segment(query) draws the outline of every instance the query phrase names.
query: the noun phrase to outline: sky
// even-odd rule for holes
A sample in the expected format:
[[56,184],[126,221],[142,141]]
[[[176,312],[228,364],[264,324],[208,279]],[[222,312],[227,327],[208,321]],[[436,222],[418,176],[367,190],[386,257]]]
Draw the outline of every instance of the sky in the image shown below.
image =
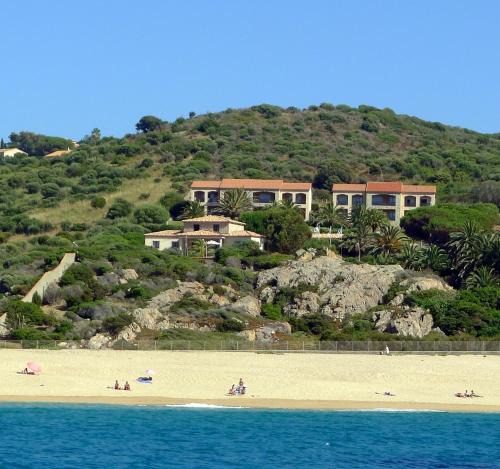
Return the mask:
[[2,63],[0,74],[0,137],[6,138],[11,132],[24,130],[79,139],[96,127],[105,135],[121,136],[135,130],[134,126],[141,116],[151,114],[170,121],[194,111],[198,114],[265,103],[301,108],[325,102],[355,106],[362,104],[391,108],[397,112],[485,132],[500,132],[500,2],[495,0],[324,0],[150,0],[146,2],[123,0],[43,0],[0,0],[1,33],[0,48]]

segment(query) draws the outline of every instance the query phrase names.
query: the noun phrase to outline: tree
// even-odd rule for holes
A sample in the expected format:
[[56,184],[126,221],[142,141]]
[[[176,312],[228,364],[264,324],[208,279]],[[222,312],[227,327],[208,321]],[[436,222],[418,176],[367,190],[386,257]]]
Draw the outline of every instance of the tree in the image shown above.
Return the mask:
[[366,252],[372,247],[373,241],[373,234],[368,224],[358,223],[344,236],[343,240],[340,245],[343,248],[352,253],[356,253],[358,257],[358,261],[362,260],[361,259],[361,254]]
[[183,196],[180,194],[176,192],[167,192],[160,198],[159,202],[166,210],[170,210],[176,203],[183,202],[184,200]]
[[304,244],[311,236],[311,232],[310,228],[305,221],[301,213],[296,210],[285,207],[273,207],[262,211],[265,212],[264,223],[266,228],[264,234],[270,250],[285,253],[293,253],[304,246]]
[[469,289],[479,288],[494,287],[500,287],[500,279],[495,273],[494,269],[483,266],[473,271],[466,279],[466,287]]
[[163,121],[157,117],[151,115],[147,115],[142,117],[136,125],[136,131],[144,133],[161,129],[163,125]]
[[96,128],[94,128],[91,133],[90,136],[91,141],[94,143],[98,142],[101,138],[101,133],[100,129]]
[[313,183],[314,187],[331,191],[333,184],[341,182],[350,183],[352,180],[352,170],[344,163],[337,160],[334,161],[330,161],[319,166],[318,170],[314,178]]
[[479,249],[480,243],[480,231],[477,224],[468,220],[458,232],[451,233],[450,240],[447,244],[451,256],[453,261],[453,269],[457,272],[458,278],[463,280],[472,270],[479,266],[483,252]]
[[330,227],[337,226],[345,226],[347,223],[347,218],[344,212],[340,209],[332,202],[328,202],[327,204],[320,206],[316,213],[314,215],[314,220],[319,223],[326,226]]
[[395,253],[400,251],[405,243],[408,239],[406,235],[402,231],[399,227],[392,226],[388,225],[382,225],[379,232],[375,233],[375,246],[373,250],[374,253],[381,253],[390,254]]
[[243,212],[251,210],[253,205],[250,197],[248,193],[245,189],[239,188],[237,189],[229,190],[222,195],[217,207],[217,212],[229,218],[237,219]]
[[432,244],[422,251],[423,255],[422,263],[423,267],[431,269],[436,272],[440,272],[444,270],[448,267],[449,263],[449,259],[447,254],[445,250],[434,244]]
[[59,195],[60,191],[59,187],[57,184],[53,183],[46,183],[41,187],[41,191],[43,198],[48,199],[46,198],[51,198],[56,197]]
[[422,270],[424,261],[423,257],[424,257],[423,251],[419,245],[412,242],[408,242],[403,244],[399,258],[402,262],[405,269],[418,270]]
[[134,211],[134,216],[136,223],[141,224],[158,224],[165,223],[168,217],[167,212],[164,208],[160,206],[149,205],[138,208]]
[[17,329],[32,325],[39,325],[47,323],[48,318],[39,305],[33,303],[29,303],[18,300],[10,300],[2,307],[7,314],[6,320],[10,329]]
[[0,147],[1,149],[5,148],[5,143],[2,137],[0,140]]
[[185,206],[180,217],[180,218],[184,220],[194,218],[201,217],[205,215],[205,206],[198,201],[189,201]]
[[95,196],[91,201],[91,206],[94,208],[101,208],[105,207],[106,203],[106,199],[105,198],[100,196]]
[[132,212],[133,207],[132,203],[131,203],[126,200],[121,198],[117,198],[112,204],[109,209],[105,217],[109,219],[114,219],[126,217]]
[[56,150],[65,150],[74,146],[73,142],[71,140],[58,137],[49,136],[23,131],[19,133],[14,132],[10,134],[9,138],[12,145],[31,155],[37,155],[41,156]]
[[192,111],[190,111],[189,114],[189,118],[191,119],[195,117],[196,116],[196,112]]
[[373,232],[374,232],[383,227],[388,225],[388,220],[384,212],[378,209],[366,209],[364,213],[365,220],[363,221],[370,226]]

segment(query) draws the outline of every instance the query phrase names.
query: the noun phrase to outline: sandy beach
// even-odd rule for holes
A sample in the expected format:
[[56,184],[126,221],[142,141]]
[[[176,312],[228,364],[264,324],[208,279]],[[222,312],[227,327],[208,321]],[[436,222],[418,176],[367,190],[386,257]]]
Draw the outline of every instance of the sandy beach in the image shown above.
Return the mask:
[[[437,356],[423,355],[399,355],[393,356],[290,353],[172,352],[139,351],[43,350],[0,350],[0,402],[63,402],[150,405],[183,404],[198,403],[233,406],[272,408],[328,409],[370,409],[381,408],[500,412],[500,356],[464,355]],[[249,388],[246,397],[225,396],[232,383],[237,384],[241,376]],[[39,362],[44,369],[39,376],[18,374],[30,360]],[[144,375],[147,369],[155,369],[153,384],[139,384],[135,378]],[[111,389],[116,379],[122,386],[127,379],[133,389],[129,392]],[[475,390],[482,398],[456,398],[454,393]],[[394,397],[383,396],[385,390],[394,393]]]

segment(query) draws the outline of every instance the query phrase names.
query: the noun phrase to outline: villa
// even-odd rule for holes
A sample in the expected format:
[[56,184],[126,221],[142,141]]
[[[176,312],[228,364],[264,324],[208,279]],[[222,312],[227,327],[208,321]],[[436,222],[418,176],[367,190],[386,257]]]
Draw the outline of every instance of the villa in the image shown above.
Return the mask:
[[25,156],[29,155],[27,153],[17,148],[1,148],[0,151],[0,157],[13,157],[17,155],[21,155]]
[[161,250],[170,249],[178,249],[187,255],[194,242],[201,240],[205,247],[207,255],[202,257],[208,257],[208,250],[209,246],[217,248],[237,243],[243,241],[252,241],[257,243],[262,251],[264,248],[264,237],[257,233],[245,230],[245,223],[221,216],[208,215],[203,217],[188,219],[183,221],[183,228],[180,230],[168,230],[149,233],[145,234],[145,245]]
[[410,185],[399,182],[368,182],[365,184],[333,184],[332,190],[333,194],[333,203],[348,213],[356,206],[363,205],[367,208],[380,209],[385,213],[389,221],[393,224],[399,226],[401,218],[410,210],[420,207],[430,206],[435,205],[436,199],[436,186],[420,185]]
[[280,180],[236,179],[221,179],[223,180],[201,181],[193,181],[189,194],[189,200],[201,202],[205,207],[207,214],[214,213],[221,198],[225,192],[234,189],[245,189],[249,194],[252,200],[254,208],[264,207],[276,202],[287,200],[292,202],[299,207],[307,221],[309,218],[312,206],[312,187],[311,183],[304,183],[286,182]]

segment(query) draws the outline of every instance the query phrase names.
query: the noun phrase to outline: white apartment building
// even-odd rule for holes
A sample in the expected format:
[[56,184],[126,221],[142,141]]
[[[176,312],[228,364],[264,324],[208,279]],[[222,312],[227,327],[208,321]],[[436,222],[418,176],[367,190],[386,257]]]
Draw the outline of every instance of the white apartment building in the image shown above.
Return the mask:
[[234,189],[245,189],[249,194],[253,202],[253,208],[264,207],[276,202],[284,200],[288,200],[292,202],[300,208],[306,220],[310,219],[309,218],[312,206],[312,187],[311,183],[284,182],[283,180],[234,179],[224,179],[213,181],[193,181],[189,194],[189,200],[194,201],[196,200],[204,205],[208,214],[214,213],[221,198],[225,192]]
[[419,207],[436,205],[436,186],[403,184],[402,182],[369,182],[365,184],[333,184],[332,191],[334,204],[348,213],[355,207],[359,205],[363,205],[367,208],[372,208],[382,210],[392,224],[399,226],[401,219],[408,211]]

